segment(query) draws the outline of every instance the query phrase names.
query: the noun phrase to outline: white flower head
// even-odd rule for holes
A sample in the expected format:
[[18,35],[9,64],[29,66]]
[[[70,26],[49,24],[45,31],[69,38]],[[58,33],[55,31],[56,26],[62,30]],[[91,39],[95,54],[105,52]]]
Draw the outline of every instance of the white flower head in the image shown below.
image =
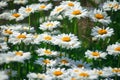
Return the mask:
[[85,52],[85,56],[90,59],[95,59],[95,60],[99,58],[105,59],[107,54],[107,53],[99,51],[95,50],[97,51],[92,51],[88,50]]
[[89,15],[92,21],[97,22],[99,22],[106,25],[110,23],[111,22],[110,18],[105,11],[98,9],[99,10],[95,9],[94,11],[91,11]]
[[103,40],[108,37],[110,37],[114,34],[114,30],[113,29],[108,27],[106,29],[105,27],[101,28],[97,26],[95,27],[93,27],[91,35],[95,38],[99,39],[103,39]]
[[108,51],[108,54],[115,56],[116,56],[120,54],[120,43],[116,42],[116,43],[108,46],[106,50]]
[[42,23],[39,28],[44,31],[46,30],[50,30],[51,31],[55,28],[59,27],[60,26],[60,22],[58,21],[49,21]]

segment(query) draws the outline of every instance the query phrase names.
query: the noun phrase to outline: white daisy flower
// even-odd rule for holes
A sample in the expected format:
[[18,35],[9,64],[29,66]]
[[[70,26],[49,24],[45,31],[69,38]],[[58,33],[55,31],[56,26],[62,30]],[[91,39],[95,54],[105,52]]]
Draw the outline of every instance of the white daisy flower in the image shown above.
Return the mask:
[[98,75],[92,70],[82,70],[81,68],[81,71],[77,73],[77,80],[91,80],[98,79]]
[[82,17],[86,17],[88,12],[86,11],[88,10],[84,9],[80,6],[79,7],[77,6],[73,7],[71,9],[67,9],[64,14],[66,14],[64,15],[70,18],[68,19],[76,18],[81,19]]
[[31,80],[37,79],[48,80],[52,80],[50,76],[45,74],[37,73],[31,73],[27,74],[27,77]]
[[12,3],[17,4],[24,4],[28,3],[28,0],[14,0],[14,2]]
[[13,53],[15,56],[14,57],[14,61],[20,62],[24,62],[24,60],[27,60],[31,58],[31,53],[29,52],[18,51],[14,51]]
[[6,36],[8,36],[14,33],[14,30],[10,29],[4,29],[3,31],[2,29],[2,34]]
[[101,70],[104,70],[102,71],[106,73],[102,76],[106,77],[110,77],[115,75],[113,72],[115,71],[110,67],[105,67]]
[[10,20],[9,19],[9,15],[10,15],[9,11],[6,11],[0,14],[0,19]]
[[99,51],[95,50],[97,51],[93,51],[87,50],[85,53],[85,57],[89,58],[90,59],[95,59],[95,60],[99,58],[101,58],[105,59],[107,54],[107,53]]
[[52,51],[49,49],[41,48],[35,51],[38,53],[38,56],[45,56],[43,55],[48,56],[56,56],[60,53],[56,51]]
[[[111,72],[112,71],[103,70],[93,69],[94,72],[95,70],[95,72],[98,76],[105,77],[109,77]],[[104,69],[104,68],[103,67],[103,69]]]
[[51,11],[50,16],[53,16],[58,15],[63,12],[66,8],[64,5],[60,5],[58,6],[57,6]]
[[9,20],[14,20],[19,21],[24,19],[25,17],[25,15],[21,13],[14,11],[16,10],[11,10],[9,16]]
[[57,58],[56,62],[57,60],[57,64],[55,65],[66,66],[72,66],[72,62],[74,61],[66,57],[60,57],[62,58]]
[[56,68],[52,68],[50,69],[45,73],[47,74],[51,76],[52,76],[52,80],[60,79],[63,80],[66,75],[67,77],[67,71],[66,73],[65,69],[59,69],[61,68],[54,69]]
[[120,54],[120,43],[116,42],[116,43],[108,46],[106,50],[107,52],[108,50],[108,54],[116,56]]
[[60,27],[60,22],[58,21],[48,21],[43,23],[42,23],[39,28],[44,31],[47,30],[48,30],[52,31],[53,29],[58,27],[59,25]]
[[91,35],[95,38],[102,39],[104,40],[106,37],[110,37],[114,34],[114,30],[113,29],[108,27],[106,29],[105,27],[101,28],[97,26],[95,27],[93,27]]
[[115,1],[117,0],[109,1],[110,0],[106,1],[103,5],[103,9],[106,11],[108,11],[112,10],[116,11],[120,9],[120,6],[119,2]]
[[78,48],[79,48],[81,43],[82,42],[78,41],[78,39],[75,35],[70,33],[71,34],[61,34],[57,36],[55,36],[52,43],[55,45],[57,45],[63,48],[71,49]]
[[28,17],[30,14],[35,12],[37,8],[37,5],[35,4],[31,4],[33,5],[29,5],[25,7],[21,7],[19,10],[19,14],[20,13],[25,15],[25,17]]
[[89,69],[91,65],[91,64],[84,62],[81,60],[79,61],[75,61],[73,62],[73,66],[79,68],[85,68]]
[[99,22],[106,25],[107,23],[108,25],[111,21],[110,18],[107,14],[107,13],[99,9],[97,10],[96,8],[95,10],[90,12],[90,15],[89,15],[92,20],[92,21],[97,22]]
[[40,65],[45,66],[46,65],[48,67],[53,67],[56,63],[56,61],[54,60],[47,59],[41,58],[37,58],[39,59],[35,61],[35,63]]
[[9,78],[5,71],[0,71],[0,80],[7,80]]
[[53,41],[53,36],[50,35],[52,34],[47,33],[43,33],[43,35],[42,33],[38,39],[40,39],[41,42],[50,43]]
[[5,51],[9,49],[9,47],[8,47],[6,42],[2,42],[4,43],[0,43],[0,51]]
[[8,3],[4,1],[0,1],[0,8],[6,7],[8,4]]
[[120,76],[120,68],[112,68],[113,75],[114,74],[118,76]]
[[25,33],[21,33],[15,32],[17,33],[13,33],[13,34],[9,36],[9,38],[8,42],[14,44],[18,44],[22,42],[24,42],[26,44],[30,44],[33,39],[32,36],[32,34],[28,34],[24,32]]
[[80,6],[80,2],[74,1],[63,1],[62,0],[61,5],[68,6],[65,8],[70,8],[76,6]]
[[41,3],[43,4],[37,4],[37,9],[38,11],[45,10],[46,11],[52,8],[52,4],[51,3],[47,4]]

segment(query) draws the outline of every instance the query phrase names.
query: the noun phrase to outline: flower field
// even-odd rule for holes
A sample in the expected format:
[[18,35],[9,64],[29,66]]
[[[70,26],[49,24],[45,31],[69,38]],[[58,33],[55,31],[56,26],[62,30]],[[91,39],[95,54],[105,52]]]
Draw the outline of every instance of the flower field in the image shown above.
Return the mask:
[[91,0],[88,0],[88,5],[84,4],[83,0],[1,0],[0,3],[0,80],[120,80],[120,22],[120,5],[119,0],[107,0],[98,4]]

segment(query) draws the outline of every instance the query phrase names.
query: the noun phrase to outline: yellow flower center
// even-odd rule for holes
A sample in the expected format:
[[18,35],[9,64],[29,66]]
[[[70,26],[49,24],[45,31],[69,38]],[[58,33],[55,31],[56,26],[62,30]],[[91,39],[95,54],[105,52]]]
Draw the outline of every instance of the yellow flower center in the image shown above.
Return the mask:
[[49,64],[50,64],[50,60],[46,59],[42,61],[44,62],[42,63]]
[[101,71],[96,72],[100,75],[102,75],[104,73]]
[[69,1],[68,6],[73,7],[74,5],[71,1],[70,3]]
[[75,78],[71,78],[71,80],[77,80]]
[[115,51],[120,51],[120,46],[119,46],[115,48]]
[[53,53],[49,50],[45,50],[44,53],[49,55]]
[[52,37],[48,35],[49,36],[45,36],[44,39],[47,40],[51,40],[52,38]]
[[84,77],[89,77],[89,74],[85,72],[82,72],[78,75]]
[[4,31],[4,32],[8,34],[12,34],[14,33],[10,30],[8,29]]
[[45,5],[41,5],[40,8],[44,9],[46,6]]
[[112,7],[112,4],[109,4],[109,7]]
[[82,64],[78,64],[77,67],[81,68],[84,67]]
[[22,39],[21,38],[25,39],[27,37],[25,36],[27,35],[21,34],[17,36],[18,39]]
[[119,4],[115,4],[113,7],[113,8],[118,9],[119,8]]
[[79,70],[77,69],[75,69],[74,72],[79,72]]
[[55,10],[58,12],[62,10],[64,8],[60,7],[59,7]]
[[100,35],[107,34],[107,30],[103,29],[99,29],[101,30],[98,30],[98,32]]
[[64,59],[60,61],[61,63],[65,64],[70,63],[66,60]]
[[81,13],[81,11],[79,10],[75,10],[71,13],[74,15],[80,15]]
[[49,27],[53,26],[53,23],[47,23],[46,26]]
[[23,56],[23,53],[19,51],[14,54],[17,56]]
[[13,14],[12,15],[12,16],[17,18],[21,16],[20,15],[19,13],[15,13]]
[[97,52],[92,52],[92,56],[98,57],[97,56],[99,57],[101,55]]
[[98,19],[104,19],[104,15],[97,13],[99,14],[95,14],[95,17]]
[[120,73],[120,69],[118,68],[114,68],[113,67],[112,72],[116,73]]
[[26,12],[31,12],[33,10],[30,8],[26,8]]
[[56,76],[59,76],[63,74],[63,72],[59,71],[55,71],[52,73]]
[[62,41],[67,42],[71,41],[71,38],[68,36],[66,36],[62,38]]

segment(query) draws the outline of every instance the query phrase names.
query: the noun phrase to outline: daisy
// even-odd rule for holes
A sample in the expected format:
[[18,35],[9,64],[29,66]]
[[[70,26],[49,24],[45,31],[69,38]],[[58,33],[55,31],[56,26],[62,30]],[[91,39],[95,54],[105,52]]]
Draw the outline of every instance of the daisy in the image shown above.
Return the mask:
[[66,10],[64,14],[66,14],[64,15],[70,18],[68,19],[76,18],[81,19],[82,17],[86,17],[88,12],[87,11],[85,8],[84,10],[81,6],[77,7],[79,6],[74,6],[76,7],[72,7],[71,9]]
[[5,51],[9,49],[9,47],[8,47],[6,42],[2,42],[4,43],[0,43],[0,51]]
[[67,71],[66,73],[65,69],[59,69],[61,68],[54,69],[56,68],[52,68],[50,69],[46,72],[46,73],[51,76],[52,76],[52,80],[60,79],[63,80],[66,75],[67,77]]
[[99,51],[95,50],[97,51],[93,51],[87,50],[85,53],[85,57],[89,58],[90,59],[95,59],[95,60],[99,58],[105,59],[107,54],[107,53]]
[[31,53],[29,52],[18,51],[14,51],[13,53],[15,56],[14,57],[14,61],[20,62],[24,62],[24,60],[27,60],[31,58]]
[[25,15],[25,17],[29,16],[30,14],[35,12],[37,8],[36,9],[37,5],[35,4],[31,4],[33,5],[28,5],[25,7],[21,7],[19,10],[20,13]]
[[51,11],[50,16],[60,15],[60,13],[61,13],[67,8],[63,5],[58,5],[60,6],[57,6]]
[[43,33],[42,33],[38,39],[42,40],[41,41],[41,42],[50,43],[53,41],[53,35],[52,37],[50,33],[45,33],[47,32]]
[[24,19],[24,14],[17,12],[15,11],[17,10],[11,10],[9,16],[9,20],[14,20],[19,21]]
[[28,3],[28,0],[14,0],[14,2],[12,3],[17,4],[24,4]]
[[50,76],[45,74],[37,73],[31,73],[27,74],[27,76],[30,80],[33,79],[31,80],[37,79],[48,80],[52,80]]
[[37,9],[38,11],[45,10],[46,11],[52,8],[52,4],[51,3],[47,4],[41,3],[43,4],[37,4]]
[[107,52],[108,50],[108,54],[116,56],[120,54],[120,43],[116,42],[116,43],[108,46],[106,50]]
[[98,78],[98,75],[92,70],[82,70],[82,68],[80,72],[78,72],[77,76],[77,80],[93,80]]
[[95,72],[98,76],[105,77],[109,77],[111,74],[110,75],[111,71],[107,71],[104,67],[102,70],[97,69],[93,69],[94,72],[95,70]]
[[110,67],[105,67],[101,70],[104,70],[102,71],[106,73],[102,76],[106,77],[110,77],[116,75],[113,73],[114,71],[115,70]]
[[75,61],[73,62],[73,66],[79,68],[85,68],[89,69],[91,65],[91,64],[84,62],[81,60],[79,61]]
[[53,29],[58,27],[59,25],[60,27],[60,22],[58,21],[48,21],[43,23],[42,23],[39,28],[44,31],[47,30],[48,30],[52,31]]
[[104,40],[106,37],[110,37],[114,34],[114,30],[113,29],[108,27],[106,29],[105,27],[101,28],[97,26],[95,27],[93,27],[91,35],[95,38],[102,39]]
[[0,71],[0,80],[7,80],[9,78],[7,74],[6,75],[5,71]]
[[111,1],[108,1],[103,4],[103,8],[105,11],[109,11],[112,10],[116,11],[120,9],[120,5],[119,2],[118,2],[115,0]]
[[59,53],[56,51],[52,51],[49,49],[41,48],[35,51],[38,53],[38,56],[45,56],[43,55],[48,56],[57,56]]
[[75,6],[80,6],[80,2],[74,1],[63,1],[62,0],[61,5],[68,6],[65,8],[71,8]]
[[106,25],[107,23],[108,25],[111,21],[110,18],[107,14],[107,13],[99,9],[98,10],[96,9],[93,11],[91,11],[89,17],[90,15],[91,20],[95,22],[99,22]]
[[112,68],[112,72],[118,76],[120,76],[120,68]]
[[2,29],[2,34],[6,36],[8,36],[12,34],[13,34],[14,30],[10,29],[4,29],[3,31]]
[[51,42],[55,45],[57,45],[63,48],[71,49],[78,48],[79,48],[81,43],[82,42],[78,41],[78,39],[75,35],[70,33],[71,34],[63,34],[65,33],[61,34],[57,36],[55,36],[53,42]]
[[54,60],[46,59],[42,58],[38,58],[35,62],[35,63],[43,66],[52,67],[56,64],[56,61]]
[[17,32],[9,36],[9,38],[8,42],[14,44],[21,44],[19,43],[24,42],[26,44],[30,44],[33,39],[31,34],[28,34],[24,32],[25,33],[19,33]]
[[72,61],[74,61],[66,57],[60,57],[62,58],[57,58],[57,65],[64,66],[71,66],[72,65]]

